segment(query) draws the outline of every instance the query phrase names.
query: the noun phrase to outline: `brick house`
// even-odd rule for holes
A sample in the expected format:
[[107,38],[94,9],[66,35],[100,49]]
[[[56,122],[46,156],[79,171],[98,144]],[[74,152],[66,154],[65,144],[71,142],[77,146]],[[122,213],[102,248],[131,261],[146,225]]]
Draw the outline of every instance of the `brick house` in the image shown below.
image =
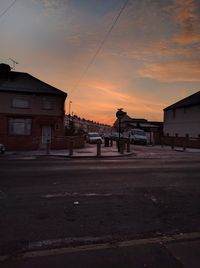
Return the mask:
[[[52,86],[45,83],[27,73],[11,71],[10,65],[0,64],[0,142],[4,144],[8,150],[28,150],[41,149],[46,147],[47,140],[50,140],[52,148],[56,148],[58,143],[56,140],[64,136],[64,102],[68,94]],[[59,143],[59,148],[62,147]]]
[[169,106],[164,109],[164,135],[165,141],[169,141],[170,139],[174,140],[175,145],[182,145],[187,142],[188,146],[200,148],[200,91],[197,92]]

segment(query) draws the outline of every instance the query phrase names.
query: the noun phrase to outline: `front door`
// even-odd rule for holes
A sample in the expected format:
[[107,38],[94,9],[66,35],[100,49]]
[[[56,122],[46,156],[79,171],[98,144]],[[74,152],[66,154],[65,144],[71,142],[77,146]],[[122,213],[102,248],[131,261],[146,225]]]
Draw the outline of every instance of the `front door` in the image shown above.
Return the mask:
[[51,126],[47,125],[46,126],[42,126],[42,132],[41,145],[43,145],[43,146],[47,144],[47,141],[51,142]]

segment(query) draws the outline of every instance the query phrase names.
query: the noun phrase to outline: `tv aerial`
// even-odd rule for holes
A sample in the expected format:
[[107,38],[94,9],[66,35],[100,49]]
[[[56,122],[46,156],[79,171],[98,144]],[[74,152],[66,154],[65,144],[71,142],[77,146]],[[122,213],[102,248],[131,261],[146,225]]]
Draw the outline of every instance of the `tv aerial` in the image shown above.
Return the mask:
[[11,68],[11,69],[15,70],[15,65],[20,63],[18,63],[18,62],[11,58],[8,59],[11,60],[13,65]]

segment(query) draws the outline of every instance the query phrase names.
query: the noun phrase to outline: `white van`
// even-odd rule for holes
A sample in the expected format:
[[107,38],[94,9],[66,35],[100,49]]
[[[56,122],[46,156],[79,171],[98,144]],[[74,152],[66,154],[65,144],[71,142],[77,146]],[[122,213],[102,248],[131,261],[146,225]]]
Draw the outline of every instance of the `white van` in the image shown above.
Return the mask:
[[146,145],[147,143],[147,137],[145,131],[140,129],[131,129],[129,132],[128,130],[127,137],[130,141],[130,143],[138,144],[142,144]]
[[89,143],[97,143],[99,141],[101,144],[103,141],[99,133],[93,132],[89,132],[86,137],[86,141]]

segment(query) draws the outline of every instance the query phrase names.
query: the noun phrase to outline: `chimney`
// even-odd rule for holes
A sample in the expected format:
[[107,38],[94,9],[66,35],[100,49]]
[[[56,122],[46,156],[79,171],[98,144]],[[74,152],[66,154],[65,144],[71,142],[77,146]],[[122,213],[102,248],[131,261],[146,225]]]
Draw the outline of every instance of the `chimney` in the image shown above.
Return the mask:
[[10,75],[11,68],[8,64],[0,63],[0,80],[7,80],[9,77],[9,73]]

